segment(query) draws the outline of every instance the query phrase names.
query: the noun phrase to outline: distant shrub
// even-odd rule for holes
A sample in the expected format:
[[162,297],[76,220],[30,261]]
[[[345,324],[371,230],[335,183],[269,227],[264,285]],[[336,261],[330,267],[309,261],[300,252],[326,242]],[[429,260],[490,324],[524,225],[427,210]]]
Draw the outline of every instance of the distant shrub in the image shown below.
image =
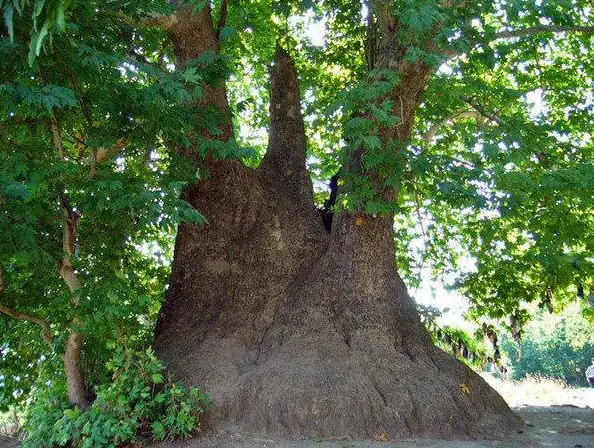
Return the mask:
[[163,375],[164,366],[151,349],[140,352],[118,348],[106,367],[112,374],[112,382],[97,387],[95,402],[85,411],[70,407],[64,402],[65,386],[63,381],[44,383],[50,387],[38,386],[28,412],[25,425],[28,435],[22,446],[31,448],[59,446],[108,447],[131,443],[136,444],[188,436],[200,430],[200,415],[211,400],[197,388],[187,390]]
[[519,380],[528,377],[543,377],[560,379],[572,386],[587,387],[584,372],[594,356],[594,325],[583,317],[578,304],[570,305],[558,315],[552,315],[542,312],[536,315],[535,319],[527,325],[522,339],[520,352],[512,340],[504,335],[502,342],[503,350],[508,353],[512,364],[510,379]]

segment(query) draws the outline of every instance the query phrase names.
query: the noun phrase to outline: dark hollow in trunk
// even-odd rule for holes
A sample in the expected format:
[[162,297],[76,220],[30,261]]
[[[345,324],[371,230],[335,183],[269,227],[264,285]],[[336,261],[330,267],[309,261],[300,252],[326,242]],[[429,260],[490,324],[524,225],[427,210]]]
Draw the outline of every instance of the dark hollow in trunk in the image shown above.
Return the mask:
[[155,348],[173,373],[187,384],[199,386],[215,399],[210,420],[215,429],[290,438],[318,436],[372,438],[384,433],[393,439],[414,436],[447,438],[496,436],[522,426],[505,403],[479,376],[449,355],[434,347],[396,270],[392,218],[343,213],[335,216],[329,235],[312,200],[312,186],[305,167],[305,133],[299,103],[297,78],[292,62],[281,49],[277,53],[271,89],[271,120],[268,152],[258,170],[251,170],[233,161],[207,161],[212,177],[188,189],[187,197],[210,221],[204,228],[184,224],[179,228],[170,286],[157,325]]

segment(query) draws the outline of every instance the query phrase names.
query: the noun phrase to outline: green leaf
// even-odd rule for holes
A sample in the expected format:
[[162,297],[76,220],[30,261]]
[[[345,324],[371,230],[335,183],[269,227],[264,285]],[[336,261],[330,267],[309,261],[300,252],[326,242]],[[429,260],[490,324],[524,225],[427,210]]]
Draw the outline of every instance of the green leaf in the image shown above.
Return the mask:
[[4,11],[3,14],[5,23],[8,30],[9,35],[11,43],[12,42],[14,42],[14,35],[13,14],[13,7],[9,5],[8,5],[4,7]]
[[33,17],[34,19],[40,16],[43,10],[45,4],[45,0],[35,0],[34,4],[33,13]]
[[164,439],[166,435],[165,430],[165,428],[161,422],[157,421],[156,421],[152,423],[151,427],[153,435],[153,438],[158,441],[160,441]]
[[65,10],[66,12],[67,5],[65,0],[60,0],[60,1],[57,6],[56,11],[56,23],[59,30],[62,31],[64,30],[66,25],[65,18]]
[[220,31],[220,42],[224,42],[229,39],[237,36],[237,34],[236,30],[232,27],[228,26],[224,26]]
[[35,47],[35,56],[39,56],[44,41],[48,34],[50,25],[49,19],[46,19],[37,37]]
[[159,384],[163,383],[164,379],[162,374],[160,373],[156,373],[152,374],[152,379],[153,383],[158,384]]
[[192,5],[193,5],[193,13],[196,14],[198,13],[209,3],[208,0],[189,0],[188,3]]
[[419,59],[421,54],[418,48],[413,46],[409,46],[405,54],[404,59],[409,63],[414,63],[418,61]]

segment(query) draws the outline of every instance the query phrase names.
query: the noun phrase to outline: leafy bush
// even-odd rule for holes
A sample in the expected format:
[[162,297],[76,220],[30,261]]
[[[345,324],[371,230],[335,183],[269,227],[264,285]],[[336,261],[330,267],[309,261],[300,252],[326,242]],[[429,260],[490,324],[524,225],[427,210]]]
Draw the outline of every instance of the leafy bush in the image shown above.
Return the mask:
[[537,314],[535,319],[526,326],[521,345],[521,353],[510,338],[504,336],[502,340],[503,349],[508,353],[512,362],[511,379],[518,380],[531,376],[539,376],[560,379],[573,386],[587,386],[584,374],[585,369],[591,364],[591,360],[594,356],[594,325],[583,317],[578,302],[569,306],[558,315],[553,315],[543,312]]
[[187,390],[163,375],[164,366],[151,349],[138,351],[116,348],[114,357],[108,362],[107,367],[112,374],[112,382],[97,387],[95,402],[87,410],[69,407],[65,401],[65,381],[47,382],[36,390],[27,415],[25,427],[29,434],[22,447],[80,446],[85,447],[100,447],[117,446],[127,443],[141,444],[147,442],[188,436],[200,430],[200,416],[211,399],[197,388]]

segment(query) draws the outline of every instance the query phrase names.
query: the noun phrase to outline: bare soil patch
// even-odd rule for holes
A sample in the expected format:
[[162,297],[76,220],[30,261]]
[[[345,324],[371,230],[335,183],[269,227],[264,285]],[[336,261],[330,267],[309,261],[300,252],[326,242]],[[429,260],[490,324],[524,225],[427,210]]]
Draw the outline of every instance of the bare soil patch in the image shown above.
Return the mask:
[[514,410],[526,423],[523,430],[513,431],[504,438],[497,440],[444,440],[416,439],[396,441],[335,439],[315,439],[286,441],[248,437],[233,433],[207,434],[202,437],[173,443],[167,442],[156,445],[152,448],[178,447],[183,448],[317,448],[454,448],[520,448],[543,447],[576,448],[594,448],[594,410],[589,407],[582,408],[572,405],[566,406],[534,407],[514,408]]

